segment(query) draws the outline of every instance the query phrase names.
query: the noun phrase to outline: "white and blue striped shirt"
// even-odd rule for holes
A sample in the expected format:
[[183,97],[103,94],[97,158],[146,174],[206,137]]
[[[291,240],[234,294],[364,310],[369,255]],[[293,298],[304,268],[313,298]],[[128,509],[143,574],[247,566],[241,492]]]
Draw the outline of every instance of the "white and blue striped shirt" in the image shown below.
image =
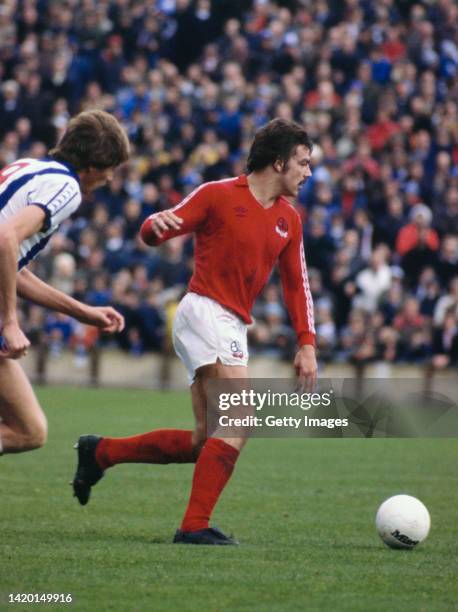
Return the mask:
[[45,247],[51,236],[62,222],[75,212],[81,202],[81,194],[78,176],[70,167],[63,163],[52,160],[38,160],[25,158],[17,161],[7,166],[0,171],[0,223],[6,221],[23,208],[30,205],[36,205],[43,209],[46,215],[44,224],[40,231],[20,243],[18,266],[20,270]]

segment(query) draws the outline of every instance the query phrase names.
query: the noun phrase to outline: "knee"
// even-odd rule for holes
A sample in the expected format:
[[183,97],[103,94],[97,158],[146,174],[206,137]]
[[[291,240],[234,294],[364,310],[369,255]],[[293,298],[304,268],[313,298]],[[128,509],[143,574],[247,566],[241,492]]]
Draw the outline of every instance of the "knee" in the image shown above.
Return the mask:
[[48,429],[47,422],[45,420],[35,423],[24,431],[19,434],[20,439],[19,442],[21,450],[25,451],[34,450],[43,447],[47,440]]
[[34,433],[33,440],[34,448],[39,448],[44,446],[47,440],[48,434],[48,430],[47,423],[45,422],[38,427]]
[[192,437],[192,443],[195,450],[197,454],[198,454],[203,446],[207,439],[207,434],[206,427],[197,426],[194,431]]

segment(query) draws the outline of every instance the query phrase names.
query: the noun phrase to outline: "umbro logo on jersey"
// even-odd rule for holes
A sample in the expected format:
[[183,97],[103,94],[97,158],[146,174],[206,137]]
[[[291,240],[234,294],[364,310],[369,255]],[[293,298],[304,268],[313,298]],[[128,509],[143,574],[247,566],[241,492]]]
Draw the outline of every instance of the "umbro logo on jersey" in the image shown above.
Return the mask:
[[287,221],[282,217],[277,218],[277,224],[275,228],[275,231],[283,238],[287,238],[288,234],[288,225]]
[[247,208],[240,206],[234,207],[234,209],[235,212],[237,217],[246,217],[248,210]]

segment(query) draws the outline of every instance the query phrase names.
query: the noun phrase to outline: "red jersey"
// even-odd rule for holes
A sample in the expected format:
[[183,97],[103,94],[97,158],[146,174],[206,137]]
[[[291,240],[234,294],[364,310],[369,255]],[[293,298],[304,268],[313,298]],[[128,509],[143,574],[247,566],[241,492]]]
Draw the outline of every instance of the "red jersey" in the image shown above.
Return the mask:
[[264,287],[275,263],[278,259],[285,302],[300,345],[315,343],[315,334],[312,301],[305,262],[301,221],[298,213],[285,198],[279,197],[271,207],[266,209],[255,198],[249,188],[246,176],[202,184],[171,211],[184,220],[180,230],[167,230],[160,239],[151,231],[151,217],[145,220],[141,229],[141,236],[145,243],[155,246],[173,237],[193,232],[195,236],[195,270],[189,284],[189,290],[212,299],[234,312],[246,323],[251,323],[251,312],[255,299]]

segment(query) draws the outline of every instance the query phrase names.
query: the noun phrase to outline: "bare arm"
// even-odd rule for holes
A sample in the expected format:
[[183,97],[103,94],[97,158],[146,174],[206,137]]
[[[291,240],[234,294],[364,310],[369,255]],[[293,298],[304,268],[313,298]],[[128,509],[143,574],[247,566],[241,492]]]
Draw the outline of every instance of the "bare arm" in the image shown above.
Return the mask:
[[40,279],[26,268],[24,268],[17,274],[17,293],[20,297],[31,301],[41,306],[73,317],[79,320],[84,314],[87,307],[82,303],[54,288]]
[[17,291],[19,296],[49,309],[54,310],[73,317],[83,323],[96,326],[107,332],[114,332],[121,331],[124,327],[124,320],[121,314],[111,307],[93,307],[85,304],[54,288],[40,279],[27,269],[23,269],[18,275],[17,282]]
[[0,356],[17,359],[25,354],[30,343],[19,326],[16,309],[17,271],[19,250],[21,242],[41,229],[45,218],[45,212],[37,206],[29,206],[19,212],[8,220],[0,224],[0,332],[3,337],[3,344],[0,351]]
[[2,289],[0,293],[0,320],[5,325],[12,321],[17,321],[16,308],[16,273],[19,249],[19,244],[15,233],[12,228],[0,225],[0,281]]

